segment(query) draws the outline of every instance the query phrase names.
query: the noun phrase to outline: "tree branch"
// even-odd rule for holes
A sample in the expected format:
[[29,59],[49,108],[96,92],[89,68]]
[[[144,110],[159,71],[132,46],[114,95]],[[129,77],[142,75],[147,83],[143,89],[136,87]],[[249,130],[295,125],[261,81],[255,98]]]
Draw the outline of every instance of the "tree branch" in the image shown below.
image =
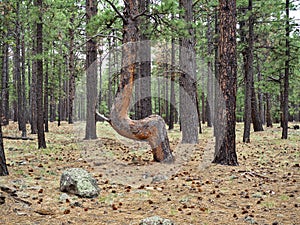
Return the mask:
[[123,21],[125,24],[127,20],[120,12],[112,2],[108,0],[105,0],[114,10]]

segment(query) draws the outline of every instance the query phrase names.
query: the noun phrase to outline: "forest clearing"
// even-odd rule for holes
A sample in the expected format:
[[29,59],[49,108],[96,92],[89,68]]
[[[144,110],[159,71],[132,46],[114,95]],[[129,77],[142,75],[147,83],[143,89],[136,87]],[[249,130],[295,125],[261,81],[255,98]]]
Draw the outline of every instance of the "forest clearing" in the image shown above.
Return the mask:
[[[125,156],[123,162],[128,168],[143,167],[147,163],[161,164],[157,162],[149,162],[150,146],[144,155],[140,153],[137,145],[126,145],[107,123],[97,123],[98,140],[89,141],[79,140],[72,126],[64,122],[57,130],[57,123],[50,123],[50,133],[46,134],[48,149],[37,149],[36,141],[26,140],[3,140],[6,147],[7,162],[10,175],[5,177],[1,177],[1,196],[5,197],[5,202],[0,205],[1,212],[0,219],[0,224],[138,224],[143,218],[156,215],[169,219],[176,224],[288,224],[299,225],[300,205],[300,153],[299,130],[289,129],[290,140],[280,140],[280,130],[275,123],[274,128],[268,128],[262,132],[251,133],[253,142],[249,143],[242,143],[242,124],[237,124],[237,152],[240,166],[223,166],[206,162],[204,167],[200,167],[203,163],[204,150],[211,136],[211,128],[203,127],[203,133],[189,161],[168,179],[161,182],[142,185],[136,187],[115,182],[113,176],[106,176],[96,171],[95,167],[83,157],[82,141],[86,147],[90,141],[93,147],[96,141],[101,148],[110,149],[116,153],[110,157]],[[101,191],[98,197],[90,199],[69,195],[68,199],[60,200],[59,182],[62,171],[71,167],[78,167],[86,169],[96,178]],[[177,145],[181,137],[178,127],[169,133],[171,150]],[[17,123],[12,123],[3,129],[3,135],[16,136],[18,132]],[[136,165],[132,163],[135,156],[141,156],[140,164]],[[36,138],[35,134],[29,137]]]

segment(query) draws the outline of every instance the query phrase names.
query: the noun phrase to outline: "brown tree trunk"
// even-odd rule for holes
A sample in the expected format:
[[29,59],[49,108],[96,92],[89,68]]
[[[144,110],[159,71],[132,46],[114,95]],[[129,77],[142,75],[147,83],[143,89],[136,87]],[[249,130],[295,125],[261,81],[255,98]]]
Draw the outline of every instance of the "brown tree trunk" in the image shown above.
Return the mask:
[[213,37],[211,23],[211,17],[212,16],[208,15],[208,25],[207,32],[208,50],[208,54],[209,60],[207,63],[207,70],[208,68],[207,75],[207,85],[206,108],[206,115],[207,125],[208,127],[212,127],[212,117],[213,89],[213,83],[212,66],[212,62],[211,58],[213,53]]
[[38,141],[38,148],[46,148],[46,145],[44,129],[44,120],[43,99],[43,61],[41,57],[43,53],[43,33],[42,14],[43,0],[35,0],[35,6],[39,8],[39,20],[36,24],[36,40],[37,50],[36,52],[39,57],[36,61],[37,75],[36,91],[37,109],[37,121]]
[[263,131],[263,128],[258,109],[257,99],[254,85],[254,81],[252,79],[251,101],[251,115],[253,126],[254,132]]
[[[2,79],[1,80],[1,99],[2,99],[1,103],[0,108],[2,108],[2,112],[0,116],[2,117],[2,121],[1,121],[3,125],[8,125],[9,123],[9,46],[7,40],[6,42],[8,35],[9,37],[8,31],[3,31],[2,35],[4,42],[3,40],[1,51],[2,49],[2,66],[1,75]],[[3,16],[6,17],[6,15],[8,11],[6,8],[6,4],[4,4]],[[7,27],[7,20],[5,20],[3,25],[5,26],[3,27]]]
[[176,105],[175,86],[175,49],[174,42],[175,42],[174,38],[172,38],[171,61],[171,75],[170,100],[170,107],[169,124],[169,130],[175,129],[174,128],[175,117]]
[[[31,105],[31,134],[36,134],[37,132],[37,104],[36,100],[37,94],[36,95],[37,75],[37,65],[36,60],[32,60],[32,79],[30,87]],[[33,40],[33,45],[32,54],[35,55],[37,54],[36,44],[36,40]]]
[[235,112],[236,106],[237,71],[236,39],[236,0],[219,0],[219,28],[220,32],[218,45],[219,67],[219,86],[222,98],[225,104],[225,109],[219,108],[216,113],[218,118],[218,124],[214,125],[219,127],[216,137],[215,154],[213,162],[225,165],[238,165],[236,151],[236,136],[235,132],[236,116]]
[[[86,79],[87,105],[86,124],[85,139],[97,139],[96,130],[96,122],[95,117],[97,101],[97,62],[96,64],[97,56],[97,44],[95,39],[91,38],[91,34],[87,33],[87,40],[88,38],[86,49],[87,47],[86,64]],[[92,17],[97,14],[97,0],[86,0],[86,15],[87,25],[91,21]]]
[[173,162],[173,157],[170,148],[165,124],[163,119],[159,116],[153,115],[141,120],[131,120],[128,115],[129,106],[133,89],[135,70],[137,59],[137,44],[138,36],[137,38],[138,31],[137,21],[134,16],[138,14],[137,0],[124,0],[125,6],[123,20],[123,30],[122,63],[121,75],[120,82],[114,103],[112,106],[110,116],[110,123],[115,130],[121,135],[128,138],[138,140],[147,140],[152,149],[154,160],[161,162]]
[[287,139],[288,137],[288,111],[289,91],[289,69],[290,51],[290,47],[289,38],[290,34],[289,15],[289,9],[290,1],[288,0],[286,0],[286,28],[286,47],[285,54],[286,58],[285,65],[285,70],[284,77],[283,82],[284,80],[283,87],[283,102],[282,121],[282,139]]
[[[250,139],[251,117],[251,109],[252,105],[251,104],[253,73],[253,23],[252,6],[252,2],[253,1],[249,0],[249,4],[248,7],[250,11],[251,15],[249,16],[248,23],[248,41],[247,38],[247,34],[245,30],[246,21],[242,21],[240,24],[241,36],[241,41],[246,45],[242,51],[244,64],[244,78],[245,88],[244,111],[244,123],[243,142],[248,143],[250,143]],[[243,12],[243,13],[245,17],[246,11]]]
[[214,110],[213,111],[214,137],[219,133],[218,126],[215,125],[220,123],[218,121],[218,116],[216,112],[220,111],[219,110],[218,107],[219,107],[218,103],[219,93],[219,87],[218,83],[219,79],[219,59],[218,55],[219,49],[218,45],[220,32],[219,29],[218,12],[217,8],[215,8],[215,12],[214,19],[215,30],[214,49],[214,71],[215,81],[213,86],[214,88],[214,101],[213,106]]
[[266,119],[267,127],[273,127],[272,123],[271,108],[271,103],[270,94],[268,93],[266,93]]
[[74,52],[74,31],[73,27],[75,14],[73,12],[70,19],[70,25],[71,27],[69,29],[69,40],[70,38],[69,45],[69,86],[68,99],[69,97],[68,104],[69,104],[68,109],[68,122],[69,124],[73,124],[73,113],[74,115],[73,109],[75,94],[75,71]]
[[179,77],[180,91],[180,117],[182,133],[182,143],[194,144],[198,143],[199,123],[198,113],[197,108],[197,95],[196,72],[195,49],[195,40],[194,31],[192,26],[193,20],[193,16],[192,1],[188,0],[180,0],[180,7],[184,9],[184,13],[183,17],[190,35],[190,37],[181,39],[180,52],[180,62],[181,76]]
[[49,109],[48,104],[49,106],[49,95],[48,97],[49,90],[49,81],[48,83],[49,75],[49,70],[48,59],[45,59],[45,67],[46,67],[44,83],[44,120],[45,132],[49,132],[48,115]]
[[5,176],[9,175],[8,169],[7,168],[5,155],[3,141],[2,132],[2,128],[1,124],[2,122],[0,118],[0,176]]

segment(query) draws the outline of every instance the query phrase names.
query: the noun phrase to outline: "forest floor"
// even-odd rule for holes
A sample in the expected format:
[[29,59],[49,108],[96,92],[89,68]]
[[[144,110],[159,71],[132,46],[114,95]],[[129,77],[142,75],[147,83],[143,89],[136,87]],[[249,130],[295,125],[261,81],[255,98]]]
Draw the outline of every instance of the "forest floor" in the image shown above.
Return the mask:
[[[98,139],[93,141],[83,141],[84,127],[64,124],[57,128],[57,123],[52,123],[46,137],[48,149],[37,149],[37,135],[28,135],[36,140],[4,140],[5,151],[10,175],[0,178],[0,224],[106,224],[112,225],[137,224],[144,218],[156,215],[172,220],[176,225],[199,224],[285,224],[300,224],[300,130],[289,129],[289,140],[281,140],[281,131],[277,124],[272,128],[267,128],[262,132],[251,133],[251,143],[242,143],[243,125],[237,124],[237,150],[239,166],[223,166],[210,163],[213,155],[212,129],[204,126],[198,146],[181,145],[178,127],[169,133],[170,141],[177,162],[173,165],[163,165],[152,161],[152,156],[147,145],[122,138],[113,131],[107,123],[97,123]],[[81,198],[70,194],[68,200],[62,200],[59,188],[60,177],[64,168],[77,167],[86,169],[96,178],[101,191],[99,196],[93,199]],[[9,126],[3,127],[3,135],[12,136],[20,136],[16,123],[11,122]],[[159,179],[158,173],[170,178],[157,183],[153,182]]]

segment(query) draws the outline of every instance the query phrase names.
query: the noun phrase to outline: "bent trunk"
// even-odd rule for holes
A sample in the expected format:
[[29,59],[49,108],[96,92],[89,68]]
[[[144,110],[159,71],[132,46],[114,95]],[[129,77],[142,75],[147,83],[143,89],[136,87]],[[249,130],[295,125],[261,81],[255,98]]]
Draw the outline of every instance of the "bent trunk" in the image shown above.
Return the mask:
[[133,15],[137,15],[138,13],[137,0],[129,0],[125,2],[123,30],[124,30],[123,36],[122,57],[122,66],[120,82],[116,96],[115,101],[112,106],[110,116],[110,124],[119,134],[125,137],[136,140],[143,140],[148,141],[152,149],[153,156],[155,161],[164,162],[173,162],[173,156],[170,150],[169,141],[164,120],[159,116],[153,115],[141,120],[131,120],[128,115],[129,107],[133,89],[134,77],[136,67],[137,45],[136,41],[138,40],[137,33],[137,22]]

